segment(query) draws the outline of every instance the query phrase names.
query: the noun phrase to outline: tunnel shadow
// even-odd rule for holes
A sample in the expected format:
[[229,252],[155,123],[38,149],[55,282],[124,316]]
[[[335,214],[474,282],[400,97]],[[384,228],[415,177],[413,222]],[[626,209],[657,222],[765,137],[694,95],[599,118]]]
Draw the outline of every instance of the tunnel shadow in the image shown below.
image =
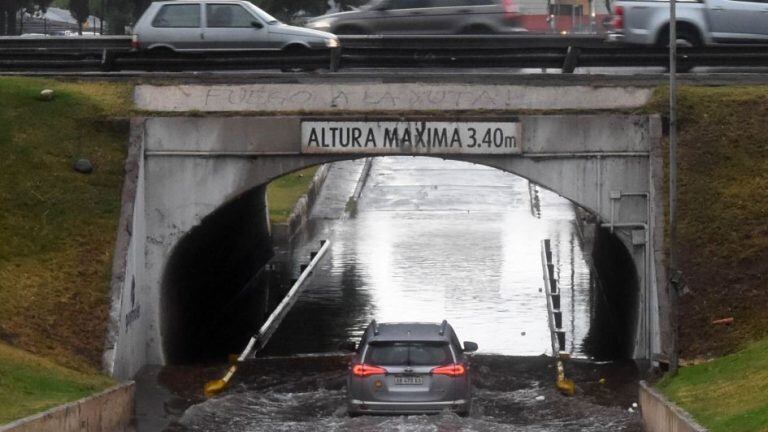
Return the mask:
[[620,239],[605,228],[596,228],[596,234],[592,253],[595,270],[592,275],[597,279],[591,284],[592,310],[590,328],[583,342],[584,349],[587,354],[599,360],[631,359],[634,350],[639,288],[637,271],[631,256]]
[[265,197],[266,186],[259,186],[239,196],[207,216],[194,228],[181,238],[173,250],[162,281],[161,324],[164,350],[168,364],[179,364],[220,360],[229,353],[239,352],[265,317],[266,291],[264,265],[273,255]]

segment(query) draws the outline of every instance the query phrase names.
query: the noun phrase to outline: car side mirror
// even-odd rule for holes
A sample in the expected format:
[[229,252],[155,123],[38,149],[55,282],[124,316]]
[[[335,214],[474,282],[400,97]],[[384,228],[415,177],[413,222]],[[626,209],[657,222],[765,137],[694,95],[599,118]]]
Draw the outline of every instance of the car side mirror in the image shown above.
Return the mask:
[[474,342],[468,341],[464,341],[464,344],[463,342],[464,347],[463,352],[469,353],[474,352],[478,350],[478,344]]
[[355,352],[357,348],[356,343],[352,341],[344,341],[338,345],[338,349],[342,351],[353,352]]
[[254,28],[259,29],[263,28],[263,24],[260,22],[256,21],[252,21],[251,24]]

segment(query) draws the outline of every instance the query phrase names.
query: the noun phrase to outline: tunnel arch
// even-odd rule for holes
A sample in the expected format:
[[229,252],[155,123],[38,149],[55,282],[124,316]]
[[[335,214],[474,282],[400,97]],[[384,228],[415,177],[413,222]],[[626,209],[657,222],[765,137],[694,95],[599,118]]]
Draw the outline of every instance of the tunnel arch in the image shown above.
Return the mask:
[[[173,246],[162,278],[160,298],[162,319],[163,349],[166,361],[172,364],[220,359],[242,348],[251,334],[267,315],[263,305],[267,294],[256,290],[258,283],[264,283],[264,275],[259,271],[272,255],[268,209],[265,197],[267,186],[274,180],[319,164],[313,159],[300,164],[285,166],[286,171],[259,184],[243,186],[244,190],[203,216],[199,223],[186,232]],[[631,356],[632,338],[627,338],[627,329],[634,331],[636,327],[636,318],[632,313],[638,293],[637,278],[631,256],[619,239],[605,229],[598,229],[599,239],[595,246],[603,256],[615,258],[623,270],[629,270],[630,278],[615,277],[605,268],[598,271],[612,276],[603,281],[607,288],[599,305],[603,311],[598,315],[611,318],[597,323],[604,331],[591,333],[590,340],[595,347],[611,347],[600,351],[594,350],[597,358],[614,358]],[[412,156],[445,160],[457,160],[463,163],[483,166],[514,175],[545,189],[549,189],[513,172],[488,164],[447,157],[420,155]],[[249,307],[260,312],[250,315],[250,320],[240,318],[249,315],[235,311],[240,307]],[[334,161],[362,159],[365,155],[340,158]],[[567,197],[563,197],[577,207],[590,211]],[[226,300],[226,296],[233,297],[238,301]],[[210,270],[219,270],[211,275]]]

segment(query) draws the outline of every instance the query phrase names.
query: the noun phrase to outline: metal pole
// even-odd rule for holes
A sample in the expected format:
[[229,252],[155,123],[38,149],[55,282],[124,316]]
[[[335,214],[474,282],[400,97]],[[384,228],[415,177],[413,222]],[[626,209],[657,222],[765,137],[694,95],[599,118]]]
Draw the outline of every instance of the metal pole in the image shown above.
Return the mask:
[[[676,110],[677,98],[676,71],[677,50],[676,11],[676,0],[670,0],[669,50],[670,54],[669,73],[669,229],[670,235],[668,273],[668,277],[672,278],[678,270],[677,253],[677,114]],[[671,349],[669,361],[669,374],[676,375],[678,368],[678,297],[677,286],[669,281],[670,318],[671,336]]]

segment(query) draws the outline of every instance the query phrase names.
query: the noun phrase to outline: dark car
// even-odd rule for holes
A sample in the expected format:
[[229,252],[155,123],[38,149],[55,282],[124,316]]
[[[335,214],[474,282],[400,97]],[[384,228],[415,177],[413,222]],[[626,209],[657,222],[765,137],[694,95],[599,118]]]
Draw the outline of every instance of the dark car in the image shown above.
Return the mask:
[[[471,389],[469,373],[469,360],[465,353],[477,351],[477,344],[465,341],[462,347],[452,327],[444,320],[442,324],[426,323],[377,323],[373,321],[367,328],[353,358],[347,380],[347,397],[348,411],[351,416],[363,414],[411,414],[434,413],[449,410],[461,415],[468,415],[471,407]],[[346,347],[354,350],[354,345]]]
[[306,26],[313,29],[339,34],[351,35],[380,34],[499,34],[526,31],[519,24],[518,8],[512,0],[375,0],[357,10],[320,16],[307,22]]

